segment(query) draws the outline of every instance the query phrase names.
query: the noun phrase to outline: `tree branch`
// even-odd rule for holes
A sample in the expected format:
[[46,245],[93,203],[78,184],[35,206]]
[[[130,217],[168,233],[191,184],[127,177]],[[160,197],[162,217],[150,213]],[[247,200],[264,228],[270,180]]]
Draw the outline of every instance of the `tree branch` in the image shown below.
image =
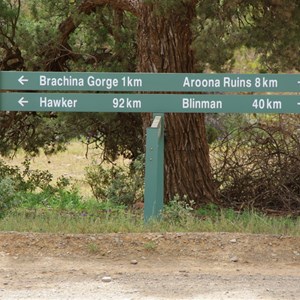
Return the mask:
[[[136,15],[138,15],[139,12],[140,0],[85,0],[78,8],[78,12],[85,14],[90,14],[95,11],[96,8],[105,5],[109,5],[114,8],[120,10],[125,10],[130,12]],[[60,24],[59,29],[62,34],[61,39],[61,43],[63,43],[67,40],[69,36],[77,27],[80,23],[80,20],[75,22],[72,16],[69,16],[65,21]]]
[[[81,22],[80,17],[74,18],[73,16],[69,16],[66,20],[62,22],[59,26],[60,35],[58,44],[64,47],[58,47],[61,49],[55,49],[51,57],[46,66],[46,71],[61,71],[65,63],[69,57],[69,53],[67,53],[61,48],[70,48],[68,41],[70,34],[74,32]],[[121,11],[128,11],[135,15],[139,15],[141,5],[140,0],[84,0],[78,7],[78,14],[86,14],[88,15],[96,11],[97,8],[105,5],[109,5],[114,9]]]
[[83,6],[87,5],[88,6],[92,5],[96,6],[103,5],[109,5],[114,8],[120,10],[128,11],[136,15],[140,14],[139,13],[140,0],[87,0],[83,2],[81,6]]

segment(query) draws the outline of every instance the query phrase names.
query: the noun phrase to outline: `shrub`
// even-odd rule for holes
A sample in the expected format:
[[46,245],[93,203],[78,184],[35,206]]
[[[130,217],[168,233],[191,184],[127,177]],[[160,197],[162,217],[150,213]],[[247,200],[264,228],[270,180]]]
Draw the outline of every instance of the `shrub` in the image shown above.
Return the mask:
[[6,177],[7,178],[0,179],[0,217],[2,217],[5,213],[7,211],[15,204],[16,200],[16,192],[15,185],[13,179]]
[[86,169],[86,179],[92,190],[94,197],[102,201],[110,201],[116,204],[123,204],[127,206],[131,206],[136,202],[141,200],[143,197],[144,173],[144,156],[141,156],[135,160],[128,166],[123,166],[113,165],[109,168],[103,167],[103,165],[92,165]]
[[244,123],[230,131],[221,139],[215,142],[211,150],[211,156],[214,168],[214,178],[219,187],[219,195],[225,206],[237,209],[252,208],[269,212],[284,211],[289,213],[300,214],[300,148],[299,115],[288,115],[272,116],[268,115],[259,118],[252,115],[248,122]]
[[[4,161],[0,160],[0,216],[2,217],[10,209],[21,205],[30,207],[34,207],[38,205],[47,205],[47,201],[50,199],[58,199],[54,201],[61,203],[58,205],[65,205],[64,201],[66,201],[69,192],[63,189],[69,185],[69,183],[65,178],[59,178],[57,182],[57,187],[52,186],[52,175],[48,171],[34,170],[30,169],[30,161],[27,157],[23,163],[24,168],[23,172],[19,167],[7,165]],[[72,199],[74,199],[74,195],[72,194]]]
[[163,210],[162,215],[163,220],[171,223],[180,224],[184,224],[186,223],[188,219],[193,219],[193,214],[192,216],[194,201],[189,201],[186,197],[180,198],[177,194],[173,199],[169,201],[169,203],[165,206]]

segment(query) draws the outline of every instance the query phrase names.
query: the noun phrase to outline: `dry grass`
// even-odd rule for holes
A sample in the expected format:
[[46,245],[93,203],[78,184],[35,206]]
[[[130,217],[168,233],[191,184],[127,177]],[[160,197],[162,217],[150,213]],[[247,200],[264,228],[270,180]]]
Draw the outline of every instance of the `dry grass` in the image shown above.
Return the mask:
[[[98,149],[90,149],[86,157],[86,146],[82,143],[78,141],[74,141],[70,143],[65,152],[61,152],[55,155],[49,157],[42,153],[38,156],[33,158],[31,164],[31,169],[48,170],[53,176],[54,183],[57,179],[62,176],[70,179],[71,183],[75,185],[83,196],[87,196],[88,197],[92,195],[91,189],[85,181],[85,168],[90,165],[94,162],[100,162],[101,156],[101,151]],[[22,163],[25,158],[25,153],[19,150],[13,159],[3,158],[9,165],[13,165],[17,166],[22,170]],[[122,158],[118,162],[123,163]]]

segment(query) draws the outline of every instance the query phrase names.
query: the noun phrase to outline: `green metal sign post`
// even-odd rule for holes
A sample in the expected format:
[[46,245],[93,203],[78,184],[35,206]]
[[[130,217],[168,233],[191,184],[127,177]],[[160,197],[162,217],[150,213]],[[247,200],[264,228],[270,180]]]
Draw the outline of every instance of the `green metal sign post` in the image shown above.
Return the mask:
[[146,223],[153,218],[157,217],[160,213],[163,208],[164,186],[164,114],[155,113],[153,122],[151,127],[147,128],[146,137],[146,146],[145,169],[145,183],[144,206],[144,219]]
[[[151,127],[147,129],[146,150],[144,216],[145,222],[158,217],[163,207],[164,185],[164,114],[169,112],[178,113],[300,113],[300,74],[228,74],[142,73],[106,73],[84,72],[28,72],[0,71],[0,111],[34,111],[81,112],[152,112],[154,119]],[[166,94],[162,92],[171,92]]]

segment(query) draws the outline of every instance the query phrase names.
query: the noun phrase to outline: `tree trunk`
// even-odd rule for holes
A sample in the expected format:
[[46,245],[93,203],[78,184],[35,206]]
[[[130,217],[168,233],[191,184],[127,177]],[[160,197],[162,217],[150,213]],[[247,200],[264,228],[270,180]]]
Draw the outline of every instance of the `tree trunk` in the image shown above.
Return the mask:
[[[205,118],[204,114],[182,114],[168,113],[165,122],[166,135],[165,158],[165,197],[166,201],[171,200],[176,195],[183,197],[185,194],[191,200],[195,201],[197,205],[210,202],[216,202],[209,159],[209,151],[205,129]],[[194,58],[191,47],[192,39],[191,25],[195,14],[195,5],[194,1],[185,2],[182,1],[167,14],[163,13],[153,5],[147,4],[141,5],[139,16],[138,39],[139,61],[138,72],[167,72],[188,73],[193,72]],[[149,127],[149,115],[143,115],[144,126]]]
[[[193,72],[194,58],[191,48],[192,38],[191,25],[194,17],[197,0],[189,0],[173,2],[161,1],[117,0],[86,0],[79,5],[78,12],[89,14],[98,7],[109,5],[118,10],[127,10],[136,15],[139,21],[138,30],[138,42],[139,57],[138,72],[181,72],[186,73]],[[177,194],[182,197],[186,195],[197,204],[201,204],[209,202],[216,202],[214,186],[212,179],[209,158],[209,152],[205,129],[205,114],[177,114],[171,113],[166,115],[165,123],[166,131],[165,164],[165,200],[170,200]],[[59,27],[61,34],[60,40],[62,44],[67,46],[69,35],[75,30],[79,23],[74,21],[72,17],[68,17]],[[55,54],[54,65],[63,64],[67,59],[60,52]],[[151,124],[149,114],[143,114],[144,128]]]

